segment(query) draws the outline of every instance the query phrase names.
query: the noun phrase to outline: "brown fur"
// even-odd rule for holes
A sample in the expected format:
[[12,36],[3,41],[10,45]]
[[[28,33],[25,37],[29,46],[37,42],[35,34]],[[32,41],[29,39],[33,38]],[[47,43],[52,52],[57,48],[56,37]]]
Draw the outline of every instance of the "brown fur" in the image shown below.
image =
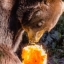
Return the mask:
[[[63,12],[63,4],[62,0],[47,0],[44,2],[45,1],[39,2],[38,2],[37,6],[32,8],[28,9],[31,11],[30,12],[30,14],[28,10],[28,13],[26,12],[23,18],[24,18],[22,22],[23,29],[28,33],[29,41],[31,43],[38,42],[42,35],[45,31],[49,31],[55,26],[59,19],[59,18]],[[31,10],[29,9],[31,9],[33,10]],[[30,17],[27,17],[28,16]],[[26,19],[28,20],[25,20]]]
[[[55,26],[59,19],[59,18],[62,14],[64,10],[64,6],[63,8],[64,4],[62,0],[30,0],[32,1],[28,0],[20,0],[19,5],[17,12],[18,17],[21,23],[21,25],[24,31],[25,30],[27,32],[29,40],[29,43],[34,43],[38,42],[41,37],[45,31],[49,31]],[[21,33],[22,29],[21,31],[18,33]],[[20,36],[19,34],[18,37]]]

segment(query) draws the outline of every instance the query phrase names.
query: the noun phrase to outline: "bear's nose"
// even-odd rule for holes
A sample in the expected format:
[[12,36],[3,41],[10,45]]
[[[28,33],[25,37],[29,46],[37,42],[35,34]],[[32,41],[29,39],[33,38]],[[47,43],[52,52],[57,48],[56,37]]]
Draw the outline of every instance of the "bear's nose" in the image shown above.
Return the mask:
[[36,32],[30,29],[27,33],[28,33],[29,44],[30,43],[37,43],[40,39],[43,34],[44,34],[45,30],[44,29],[40,31],[38,31]]

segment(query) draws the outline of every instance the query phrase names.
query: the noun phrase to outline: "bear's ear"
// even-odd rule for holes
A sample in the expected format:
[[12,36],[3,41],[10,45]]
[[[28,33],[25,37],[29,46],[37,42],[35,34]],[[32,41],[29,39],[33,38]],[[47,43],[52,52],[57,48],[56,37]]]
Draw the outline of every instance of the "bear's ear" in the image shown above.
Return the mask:
[[47,2],[47,0],[43,0],[44,4],[48,3]]

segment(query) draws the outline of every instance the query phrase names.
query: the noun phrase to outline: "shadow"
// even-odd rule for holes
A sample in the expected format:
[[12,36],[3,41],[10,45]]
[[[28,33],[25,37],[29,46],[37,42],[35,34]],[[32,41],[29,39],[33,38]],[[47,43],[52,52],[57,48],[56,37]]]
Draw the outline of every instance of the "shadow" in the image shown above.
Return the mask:
[[19,1],[17,0],[16,0],[15,4],[12,9],[9,21],[9,28],[14,34],[15,36],[17,32],[21,27],[21,24],[17,17],[16,10],[17,12],[18,6]]

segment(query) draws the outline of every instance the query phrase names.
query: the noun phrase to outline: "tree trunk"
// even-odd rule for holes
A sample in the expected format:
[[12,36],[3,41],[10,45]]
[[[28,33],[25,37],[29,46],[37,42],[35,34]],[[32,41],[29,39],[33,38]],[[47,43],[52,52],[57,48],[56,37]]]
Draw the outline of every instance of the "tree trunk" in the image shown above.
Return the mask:
[[[9,0],[2,0],[0,3],[0,43],[4,43],[10,46],[12,45],[12,37],[13,39],[11,32],[10,34],[9,25],[9,21],[10,13],[12,8],[11,3],[10,5],[8,1],[11,1]],[[8,6],[8,4],[9,4],[9,5]]]
[[21,62],[17,56],[11,49],[12,44],[13,40],[13,35],[11,31],[10,30],[10,24],[9,20],[11,11],[14,4],[14,1],[16,0],[0,0],[0,64],[21,64]]

